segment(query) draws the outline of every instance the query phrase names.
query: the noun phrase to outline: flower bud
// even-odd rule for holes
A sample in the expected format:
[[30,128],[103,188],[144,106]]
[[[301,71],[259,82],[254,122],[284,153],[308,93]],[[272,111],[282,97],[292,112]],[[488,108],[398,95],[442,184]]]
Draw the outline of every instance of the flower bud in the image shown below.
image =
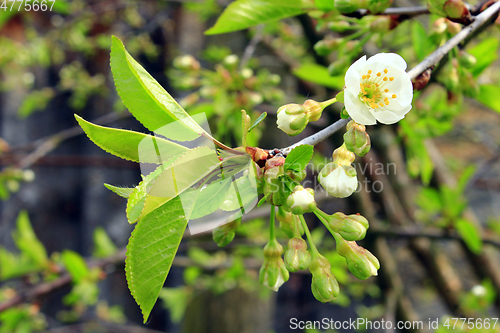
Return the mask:
[[350,29],[351,26],[349,22],[347,21],[336,21],[334,22],[328,22],[327,26],[331,31],[338,32],[343,32],[349,29]]
[[440,18],[439,18],[435,21],[434,22],[431,28],[431,32],[434,34],[441,34],[445,32],[447,28],[446,21],[447,20],[443,17],[442,17]]
[[338,198],[344,198],[349,196],[357,189],[358,183],[356,175],[356,171],[351,165],[341,165],[334,162],[330,162],[323,168],[318,176],[318,180],[327,193]]
[[180,56],[175,58],[173,62],[173,66],[178,69],[183,70],[189,70],[196,71],[200,69],[200,64],[193,56],[189,55],[183,55],[185,56]]
[[355,160],[355,156],[353,152],[349,151],[346,147],[344,143],[342,146],[334,150],[332,154],[333,162],[343,165],[350,165]]
[[456,34],[460,32],[462,28],[460,24],[458,23],[453,22],[447,19],[446,18],[446,23],[448,32],[452,34]]
[[296,181],[299,182],[303,181],[307,175],[307,171],[305,169],[300,171],[292,170],[287,170],[286,173],[291,179]]
[[237,55],[232,54],[227,56],[223,59],[223,64],[228,68],[236,68],[239,62],[239,59]]
[[460,84],[460,80],[458,70],[456,66],[457,65],[452,62],[447,63],[445,66],[439,74],[437,80],[442,83],[443,83],[446,88],[450,91],[455,92],[458,90]]
[[288,248],[284,256],[284,260],[286,268],[290,272],[295,272],[299,270],[303,270],[308,268],[311,262],[311,256],[307,249],[307,245],[306,241],[301,238],[297,237],[292,237],[288,242]]
[[369,228],[369,224],[366,218],[365,218],[359,214],[353,214],[348,216],[340,212],[338,212],[330,216],[326,215],[322,215],[323,218],[328,225],[331,230],[339,234],[344,240],[349,241],[356,241],[361,240],[365,237],[367,229]]
[[386,9],[389,8],[393,1],[394,0],[369,0],[368,7],[367,9],[373,14],[377,14],[382,12]]
[[471,68],[475,66],[477,62],[477,58],[472,55],[462,50],[460,50],[458,56],[458,60],[460,64],[461,65],[466,68]]
[[347,70],[349,65],[349,61],[350,60],[345,57],[335,61],[329,65],[328,70],[330,76],[338,76],[345,73]]
[[388,15],[379,15],[370,25],[370,30],[374,32],[377,32],[382,33],[387,32],[393,29],[398,25],[399,25],[399,21],[395,19]]
[[363,280],[368,278],[373,275],[377,276],[377,271],[380,267],[378,259],[370,252],[362,247],[357,245],[355,241],[347,241],[338,235],[334,235],[337,244],[336,246],[337,252],[346,259],[347,266],[351,273],[358,278]]
[[364,125],[357,124],[356,122],[350,121],[347,125],[347,132],[343,135],[345,145],[348,150],[354,153],[359,156],[363,156],[370,150],[371,146],[370,138],[368,134],[366,133],[366,129]]
[[283,165],[286,159],[282,157],[273,157],[267,161],[265,166],[264,181],[264,194],[266,197],[267,202],[273,205],[278,206],[285,204],[286,200],[290,193],[288,189],[279,177],[285,174],[284,173]]
[[281,245],[274,239],[269,241],[267,245],[264,248],[264,262],[260,270],[259,277],[260,282],[264,285],[270,288],[275,291],[277,291],[281,285],[289,279],[289,272],[286,270],[284,262],[281,256],[283,249]]
[[336,50],[342,45],[343,45],[344,40],[341,38],[326,38],[324,39],[319,41],[314,45],[314,49],[317,54],[321,56],[325,56]]
[[328,260],[324,257],[318,254],[315,258],[312,259],[309,269],[312,275],[312,282],[311,286],[312,292],[314,296],[318,301],[324,302],[330,302],[334,300],[338,297],[340,291],[338,283],[331,271],[331,266]]
[[280,205],[276,214],[276,218],[279,222],[279,225],[280,229],[284,231],[288,237],[289,238],[293,238],[294,236],[294,230],[295,226],[294,221],[294,216],[292,213],[285,210]]
[[288,104],[280,107],[277,112],[277,124],[279,129],[291,136],[299,135],[305,128],[309,122],[309,118],[307,113],[303,106],[298,104]]
[[449,0],[444,3],[443,8],[443,9],[446,14],[448,18],[455,19],[460,19],[468,17],[470,17],[470,13],[466,6],[464,2],[460,0]]
[[296,215],[301,215],[308,212],[312,212],[316,207],[316,203],[314,199],[314,190],[310,188],[305,189],[301,186],[297,185],[294,189],[292,194],[287,198],[285,207],[284,208]]
[[355,11],[359,8],[359,1],[355,0],[335,0],[334,3],[335,9],[339,11],[340,13],[345,14],[351,13]]
[[322,112],[323,111],[325,107],[320,103],[311,99],[307,99],[302,105],[308,115],[309,119],[309,121],[316,121],[320,119]]
[[230,222],[213,229],[212,233],[213,235],[213,239],[219,247],[224,247],[230,243],[234,239],[235,235],[235,231],[241,222],[241,217]]

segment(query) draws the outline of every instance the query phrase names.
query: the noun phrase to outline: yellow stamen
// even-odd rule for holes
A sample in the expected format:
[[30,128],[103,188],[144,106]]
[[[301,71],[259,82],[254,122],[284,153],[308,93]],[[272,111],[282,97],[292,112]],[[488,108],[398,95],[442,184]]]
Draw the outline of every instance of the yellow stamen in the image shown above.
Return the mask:
[[386,69],[384,69],[384,73],[387,74],[388,72],[388,70]]
[[387,92],[385,93],[389,92],[389,89],[385,89],[384,92]]
[[389,105],[389,101],[387,100],[383,102],[386,104],[384,105]]
[[377,75],[379,78],[381,76],[381,72],[378,72]]
[[385,105],[383,104],[385,103],[381,102],[378,104],[382,107]]
[[370,103],[370,107],[373,108],[375,108],[377,105],[374,103]]
[[366,77],[368,76],[364,75],[362,77],[363,80],[367,78]]
[[368,74],[371,74],[372,72],[372,70],[368,70]]
[[371,78],[370,77],[370,75],[367,75],[367,79]]
[[389,80],[392,81],[394,80],[394,77],[390,77]]
[[392,97],[394,99],[398,96],[395,94],[393,94]]
[[384,76],[383,81],[387,81],[388,79],[389,78],[385,77]]

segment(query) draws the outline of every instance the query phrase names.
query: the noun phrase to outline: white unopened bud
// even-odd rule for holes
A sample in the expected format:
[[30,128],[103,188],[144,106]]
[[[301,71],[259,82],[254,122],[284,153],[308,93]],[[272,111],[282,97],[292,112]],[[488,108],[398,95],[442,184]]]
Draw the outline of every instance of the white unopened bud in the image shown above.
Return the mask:
[[296,215],[300,215],[308,212],[312,212],[316,207],[316,203],[314,197],[314,190],[310,188],[306,189],[299,185],[294,188],[293,193],[288,197],[285,208],[291,212]]
[[318,180],[324,189],[331,195],[340,198],[344,198],[349,196],[357,189],[358,183],[356,175],[356,170],[352,166],[348,165],[340,165],[334,162],[330,162],[321,171],[318,177]]
[[301,133],[307,125],[309,121],[309,117],[305,110],[303,106],[298,104],[288,104],[280,107],[277,112],[277,122],[278,128],[287,134],[291,136],[297,135]]

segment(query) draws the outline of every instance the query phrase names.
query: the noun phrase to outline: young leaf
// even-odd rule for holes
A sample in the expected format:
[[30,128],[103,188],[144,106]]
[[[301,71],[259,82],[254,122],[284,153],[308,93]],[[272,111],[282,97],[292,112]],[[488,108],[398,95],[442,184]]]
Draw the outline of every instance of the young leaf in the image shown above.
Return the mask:
[[[137,120],[143,124],[148,129],[171,139],[179,141],[191,141],[202,135],[210,137],[201,126],[196,123],[187,113],[161,86],[140,64],[136,62],[126,50],[121,40],[114,36],[112,37],[111,58],[111,67],[117,91],[125,105]],[[173,126],[164,126],[169,124]]]
[[176,197],[144,217],[136,226],[130,238],[127,248],[126,269],[126,276],[131,293],[141,309],[146,322],[165,281],[185,230],[187,223],[181,201]]
[[[188,148],[170,141],[154,136],[132,131],[112,128],[96,125],[87,121],[75,114],[75,118],[91,141],[107,152],[124,159],[136,162],[147,163],[155,163],[159,164],[160,157],[164,160],[173,156],[186,152]],[[146,144],[150,142],[154,144]]]
[[299,172],[305,169],[312,157],[314,152],[314,147],[310,145],[301,145],[296,147],[290,152],[286,158],[284,166],[285,171],[289,170],[293,170]]
[[129,198],[130,194],[133,192],[134,188],[129,188],[119,187],[104,183],[104,186],[113,192],[120,196],[124,198]]
[[210,184],[202,189],[192,189],[186,192],[181,196],[184,208],[187,206],[192,207],[190,211],[187,215],[188,219],[197,219],[215,212],[223,203],[228,193],[232,179],[228,178],[224,180]]
[[498,99],[497,94],[498,96],[498,91],[500,91],[500,85],[481,85],[480,88],[480,92],[476,98],[479,102],[497,112],[500,112],[500,99]]
[[256,120],[252,126],[248,129],[248,132],[250,132],[264,120],[267,116],[267,112],[263,112]]
[[78,283],[90,273],[90,271],[85,261],[81,255],[73,251],[68,250],[64,250],[61,254],[61,259],[65,267],[70,274],[74,283]]
[[479,230],[475,225],[468,221],[464,219],[459,219],[455,224],[456,229],[463,239],[465,243],[471,252],[478,254],[482,251],[482,241]]
[[500,44],[499,40],[495,37],[490,38],[486,39],[477,45],[468,50],[468,53],[476,57],[477,61],[476,65],[470,70],[474,77],[479,76],[484,70],[498,58],[498,48]]
[[327,68],[323,66],[315,64],[302,64],[301,66],[293,70],[293,74],[299,78],[303,80],[334,89],[342,89],[344,86],[344,75],[331,77],[329,74]]
[[434,49],[434,45],[428,37],[425,29],[422,24],[418,21],[413,21],[411,29],[411,35],[413,44],[413,48],[416,54],[419,61],[422,61],[425,57],[427,55]]
[[37,238],[30,223],[28,215],[26,211],[21,211],[18,216],[17,223],[17,229],[13,233],[13,238],[16,244],[20,251],[28,257],[35,263],[40,267],[44,267],[47,263],[47,254],[44,246]]
[[94,243],[94,247],[93,256],[97,258],[102,258],[110,256],[116,253],[117,249],[116,245],[115,245],[106,232],[103,227],[98,227],[94,230],[93,237]]
[[252,26],[302,14],[306,12],[304,8],[304,4],[302,0],[237,0],[229,5],[220,16],[214,26],[204,33],[209,35],[225,33],[248,28]]

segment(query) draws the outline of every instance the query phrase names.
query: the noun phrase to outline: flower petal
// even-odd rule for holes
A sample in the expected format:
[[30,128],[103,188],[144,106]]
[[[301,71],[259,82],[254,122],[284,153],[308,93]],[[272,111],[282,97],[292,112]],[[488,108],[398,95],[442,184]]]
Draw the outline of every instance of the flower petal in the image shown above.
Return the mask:
[[393,53],[379,53],[367,59],[367,65],[372,65],[378,63],[384,64],[384,65],[393,67],[402,71],[406,71],[407,65],[405,61],[400,55]]
[[411,104],[405,108],[397,110],[398,111],[391,111],[385,108],[383,109],[377,109],[377,110],[373,112],[377,120],[381,123],[389,125],[389,124],[393,124],[404,118],[407,113],[411,110],[412,106]]
[[345,91],[344,97],[345,107],[347,112],[355,122],[364,125],[372,125],[376,124],[376,119],[369,110],[369,109],[365,104],[361,102],[357,96],[353,96],[349,91]]
[[359,85],[361,80],[361,76],[360,71],[363,70],[364,66],[366,62],[366,56],[363,56],[350,66],[346,73],[345,77],[345,81],[346,91],[350,91],[354,96],[358,95],[360,91],[360,87]]

